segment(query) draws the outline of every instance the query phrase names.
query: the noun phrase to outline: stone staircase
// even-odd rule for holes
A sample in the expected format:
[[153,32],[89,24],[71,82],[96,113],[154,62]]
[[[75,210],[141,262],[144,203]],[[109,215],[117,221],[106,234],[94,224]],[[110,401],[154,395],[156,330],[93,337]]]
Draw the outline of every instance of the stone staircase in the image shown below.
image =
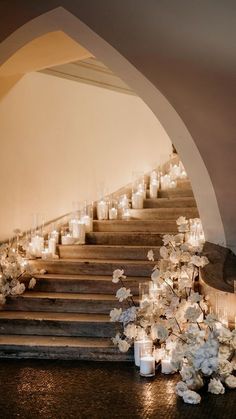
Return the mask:
[[118,306],[115,294],[117,287],[111,280],[113,270],[119,268],[124,269],[127,278],[125,282],[127,287],[131,288],[134,298],[138,297],[139,282],[149,279],[154,263],[147,260],[147,251],[153,249],[156,260],[158,257],[162,234],[176,232],[176,219],[181,215],[193,218],[199,216],[189,181],[178,181],[178,188],[167,191],[160,191],[157,199],[146,198],[143,210],[131,210],[131,221],[94,221],[94,232],[87,234],[85,245],[58,246],[60,259],[51,261],[36,260],[32,262],[38,269],[45,269],[47,273],[43,275],[36,275],[37,283],[34,290],[25,292],[22,296],[9,298],[6,304],[0,312],[0,357],[23,358],[75,359],[116,361],[132,359],[132,351],[126,354],[121,354],[112,344],[110,338],[115,335],[117,326],[109,321],[109,313],[111,309]]

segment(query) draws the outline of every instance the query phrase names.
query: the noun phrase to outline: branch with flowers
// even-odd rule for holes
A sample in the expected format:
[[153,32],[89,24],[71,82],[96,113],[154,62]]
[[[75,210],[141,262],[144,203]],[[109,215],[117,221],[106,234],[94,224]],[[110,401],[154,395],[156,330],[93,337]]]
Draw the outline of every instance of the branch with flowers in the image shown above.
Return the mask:
[[21,231],[17,229],[14,231],[15,235],[15,239],[14,239],[7,244],[2,244],[0,247],[0,306],[4,305],[7,297],[12,296],[17,296],[23,294],[26,289],[25,283],[21,280],[26,276],[31,278],[28,285],[28,289],[33,289],[36,284],[36,279],[32,276],[36,273],[28,263],[25,257],[26,253],[26,246],[27,244],[25,240],[21,235]]
[[[200,269],[210,262],[202,254],[203,240],[191,239],[191,223],[184,216],[177,219],[178,235],[163,235],[163,245],[160,249],[160,259],[153,269],[149,283],[149,294],[141,295],[139,307],[133,304],[131,290],[125,287],[124,282],[126,278],[123,270],[114,270],[112,282],[117,283],[121,282],[122,287],[117,291],[116,296],[120,302],[129,299],[129,308],[116,308],[110,311],[110,321],[119,323],[122,328],[122,332],[118,332],[112,340],[121,352],[126,352],[141,339],[151,341],[153,346],[153,355],[157,363],[161,363],[163,373],[179,372],[182,379],[176,386],[176,393],[187,403],[198,404],[202,397],[196,392],[208,382],[208,392],[215,394],[224,394],[225,387],[236,388],[236,378],[235,374],[236,364],[235,352],[236,348],[236,330],[231,330],[219,321],[215,315],[209,313],[208,297],[200,294],[197,282]],[[148,253],[148,259],[154,262],[154,255],[152,249]],[[168,368],[163,367],[167,359],[169,363]],[[142,283],[139,288],[142,290]],[[196,222],[199,227],[199,221]]]

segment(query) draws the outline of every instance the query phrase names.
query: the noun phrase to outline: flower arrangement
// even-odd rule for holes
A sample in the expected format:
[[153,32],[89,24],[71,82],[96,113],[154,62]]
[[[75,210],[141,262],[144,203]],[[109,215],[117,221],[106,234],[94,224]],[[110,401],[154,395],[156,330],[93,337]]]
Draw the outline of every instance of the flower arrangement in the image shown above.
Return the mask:
[[[119,323],[124,326],[122,332],[118,332],[112,340],[122,353],[128,351],[132,344],[136,345],[139,340],[152,342],[155,361],[160,364],[163,373],[174,373],[179,371],[182,379],[176,386],[176,393],[187,403],[198,404],[202,397],[196,392],[208,382],[208,392],[215,394],[224,394],[225,386],[229,388],[236,388],[236,378],[234,374],[236,367],[235,351],[236,347],[236,330],[231,330],[220,322],[215,315],[209,312],[208,299],[199,293],[197,282],[200,268],[204,267],[209,262],[207,258],[201,255],[203,245],[202,232],[193,240],[191,229],[192,221],[188,221],[185,217],[180,217],[177,221],[179,233],[175,235],[163,235],[163,245],[160,249],[160,260],[153,269],[150,284],[140,284],[141,294],[140,304],[136,305],[131,294],[131,290],[126,288],[124,284],[125,278],[124,271],[118,269],[113,272],[113,283],[121,283],[122,287],[117,291],[116,296],[120,302],[127,301],[130,307],[124,309],[120,308],[111,310],[110,315],[110,321]],[[147,254],[149,261],[154,261],[154,255],[152,249]],[[195,224],[199,227],[199,221]],[[146,287],[146,292],[142,291]]]
[[32,269],[25,258],[25,241],[22,239],[20,239],[21,234],[20,230],[15,230],[16,238],[7,244],[2,244],[0,247],[0,306],[5,304],[7,296],[15,296],[23,294],[26,288],[24,283],[20,280],[26,275],[31,277],[28,286],[29,289],[33,289],[36,283],[36,279],[32,277],[33,273]]

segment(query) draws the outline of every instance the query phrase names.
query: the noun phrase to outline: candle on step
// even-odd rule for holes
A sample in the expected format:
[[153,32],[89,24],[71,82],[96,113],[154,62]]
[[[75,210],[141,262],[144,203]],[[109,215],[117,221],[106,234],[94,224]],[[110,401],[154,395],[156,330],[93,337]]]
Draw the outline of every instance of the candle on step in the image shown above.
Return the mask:
[[85,226],[85,232],[88,233],[92,231],[93,229],[93,219],[88,215],[84,215],[81,217],[81,221]]
[[61,238],[61,244],[64,245],[70,245],[74,244],[75,240],[70,234],[66,234],[68,235],[62,235]]
[[56,254],[56,239],[52,237],[50,239],[49,237],[48,243],[48,247],[50,254],[51,252],[53,256],[54,255]]
[[32,254],[36,257],[41,257],[41,253],[44,248],[44,239],[43,237],[39,235],[35,235],[31,240],[31,248]]
[[50,237],[51,238],[55,238],[56,242],[57,245],[59,242],[59,232],[57,230],[53,230],[52,232],[51,230]]
[[149,344],[152,349],[153,342],[152,341],[144,338],[143,339],[137,340],[134,343],[134,353],[135,365],[139,367],[140,367],[140,363],[141,353],[142,349],[144,346]]
[[158,191],[159,185],[159,181],[156,179],[151,179],[150,186],[150,198],[157,198]]
[[52,252],[50,252],[49,248],[44,248],[46,249],[42,250],[41,255],[43,260],[49,259],[53,258],[53,256]]
[[143,194],[138,191],[138,192],[133,193],[132,196],[132,208],[135,209],[142,209],[143,207]]
[[97,203],[97,216],[98,220],[107,220],[108,218],[108,203],[104,200],[102,200]]
[[118,213],[117,208],[113,208],[115,207],[109,209],[109,219],[112,220],[116,220],[117,218]]

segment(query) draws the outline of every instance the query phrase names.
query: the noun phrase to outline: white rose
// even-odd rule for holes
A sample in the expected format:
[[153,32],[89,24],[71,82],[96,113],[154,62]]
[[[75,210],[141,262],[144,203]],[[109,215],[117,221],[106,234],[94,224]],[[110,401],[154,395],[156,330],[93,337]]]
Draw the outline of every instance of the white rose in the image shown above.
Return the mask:
[[191,390],[186,390],[188,391],[183,392],[183,399],[185,403],[192,404],[196,404],[200,403],[201,399],[200,395],[197,393]]
[[226,385],[231,389],[232,389],[236,388],[236,377],[232,375],[228,375],[230,376],[226,377],[225,382]]
[[111,310],[110,313],[110,321],[113,322],[118,322],[120,318],[122,311],[121,307],[120,309],[115,308]]
[[132,323],[133,324],[129,324],[125,327],[124,332],[124,334],[127,338],[132,339],[136,338],[137,334],[137,329],[136,325]]
[[202,378],[200,374],[196,374],[196,375],[191,378],[192,379],[186,380],[187,387],[191,390],[198,390],[203,387],[204,383]]
[[164,246],[168,245],[170,243],[174,243],[175,239],[174,241],[174,236],[172,235],[167,234],[163,236],[163,242]]
[[157,282],[159,279],[160,275],[160,271],[157,269],[155,269],[152,273],[151,278],[153,282]]
[[192,303],[197,303],[201,301],[202,301],[203,297],[197,292],[192,292],[189,298],[189,299],[191,302]]
[[115,337],[111,338],[112,341],[115,346],[117,346],[120,340],[120,333],[117,333]]
[[223,394],[225,393],[225,389],[220,380],[214,378],[210,380],[208,387],[208,392],[209,392],[213,394]]
[[188,387],[185,382],[181,381],[177,383],[176,388],[176,394],[181,397],[183,397],[183,393],[187,391],[188,389]]
[[187,217],[181,216],[176,220],[176,224],[178,225],[182,225],[188,223],[187,219],[185,218]]
[[221,327],[220,332],[218,338],[218,339],[220,343],[230,344],[232,337],[232,332],[230,330],[225,327]]
[[128,351],[130,347],[130,344],[125,340],[120,339],[118,345],[119,350],[124,353]]
[[185,381],[192,379],[195,375],[195,371],[192,367],[185,365],[183,365],[180,371],[180,374],[184,382]]
[[176,264],[178,264],[180,260],[181,254],[181,252],[177,250],[176,251],[172,251],[170,254],[170,259],[171,263]]
[[164,259],[168,259],[169,255],[167,248],[164,246],[163,245],[160,249],[160,256]]
[[187,320],[192,322],[196,322],[201,314],[202,313],[200,308],[197,306],[191,306],[186,309],[184,316],[186,319]]
[[218,369],[218,373],[219,373],[221,377],[225,378],[231,374],[233,370],[233,366],[232,365],[228,360],[224,359],[220,359],[219,362]]
[[200,256],[195,255],[191,257],[191,263],[198,267],[203,267],[209,263],[209,260],[204,256],[200,257]]
[[29,289],[33,289],[35,287],[36,283],[36,279],[33,277],[32,277],[29,283],[28,287]]
[[149,250],[147,254],[147,257],[149,261],[154,261],[154,254],[153,250]]
[[116,293],[116,297],[119,301],[120,302],[124,301],[126,299],[131,296],[132,296],[130,289],[125,289],[127,288],[123,287],[119,289]]
[[185,251],[185,252],[182,253],[181,258],[180,257],[181,262],[187,263],[190,262],[191,258],[191,257],[190,253]]
[[25,285],[22,283],[21,283],[18,281],[17,285],[12,288],[11,291],[11,295],[20,295],[24,293],[25,289]]
[[125,276],[124,275],[124,270],[117,269],[113,271],[113,275],[112,282],[114,283],[118,283],[121,278],[124,279],[127,277]]

